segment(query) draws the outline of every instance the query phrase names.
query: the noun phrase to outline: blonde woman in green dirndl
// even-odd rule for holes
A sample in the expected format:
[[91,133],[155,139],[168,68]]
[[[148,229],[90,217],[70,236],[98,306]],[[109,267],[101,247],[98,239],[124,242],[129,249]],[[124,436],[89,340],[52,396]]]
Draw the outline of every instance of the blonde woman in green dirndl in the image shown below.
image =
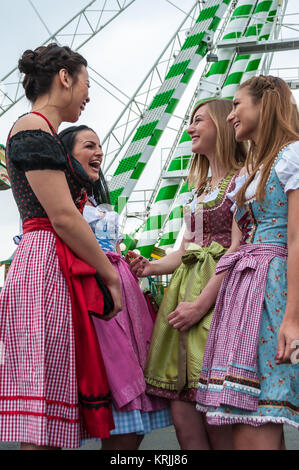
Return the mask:
[[150,261],[129,251],[131,269],[139,278],[151,275],[173,274],[158,313],[145,369],[145,375],[148,393],[170,399],[173,421],[181,449],[231,449],[231,429],[206,425],[203,415],[195,409],[197,385],[201,370],[204,350],[213,313],[213,309],[223,276],[214,274],[216,264],[224,253],[235,251],[238,247],[241,233],[233,223],[233,203],[228,194],[243,182],[239,174],[244,163],[246,152],[245,144],[236,143],[233,130],[225,120],[233,108],[230,100],[213,99],[198,103],[192,114],[189,127],[187,131],[192,139],[192,149],[194,156],[189,175],[189,183],[195,188],[190,199],[184,207],[184,218],[186,229],[179,249],[158,260]]

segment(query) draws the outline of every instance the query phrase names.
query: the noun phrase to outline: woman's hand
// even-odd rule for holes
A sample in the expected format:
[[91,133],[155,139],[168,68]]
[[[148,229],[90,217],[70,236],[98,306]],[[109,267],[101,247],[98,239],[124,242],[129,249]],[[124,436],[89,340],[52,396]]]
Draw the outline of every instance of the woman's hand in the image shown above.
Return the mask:
[[126,257],[126,261],[128,264],[133,274],[137,277],[146,277],[152,274],[151,266],[149,260],[137,254],[132,251],[128,251]]
[[295,348],[299,341],[299,312],[298,308],[299,298],[298,280],[299,270],[299,232],[298,221],[299,199],[299,190],[288,190],[288,247],[287,270],[287,299],[286,308],[278,336],[278,347],[276,359],[277,364],[289,363],[295,358],[296,354]]
[[295,349],[299,347],[299,320],[287,318],[287,316],[285,316],[280,328],[278,336],[278,347],[277,354],[275,359],[277,364],[289,363],[291,362],[295,364],[299,364],[299,349]]
[[116,280],[110,283],[106,283],[106,285],[110,292],[113,300],[114,306],[113,310],[107,315],[101,317],[102,320],[108,321],[116,316],[122,309],[122,295],[120,283],[119,279]]
[[186,331],[195,324],[199,322],[203,317],[207,313],[195,302],[180,302],[174,311],[168,315],[168,319],[169,325],[176,329],[177,329],[181,332]]

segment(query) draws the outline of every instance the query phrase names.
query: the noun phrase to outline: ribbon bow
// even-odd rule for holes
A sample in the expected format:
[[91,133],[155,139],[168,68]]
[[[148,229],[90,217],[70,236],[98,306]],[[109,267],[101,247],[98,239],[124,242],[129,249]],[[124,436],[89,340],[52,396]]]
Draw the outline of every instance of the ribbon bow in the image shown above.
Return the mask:
[[[235,265],[235,270],[239,272],[243,271],[248,268],[253,270],[257,270],[260,265],[266,260],[270,261],[274,256],[287,257],[287,251],[284,247],[280,246],[264,244],[263,243],[262,247],[257,248],[256,245],[247,245],[241,246],[237,252],[223,255],[217,265],[215,272],[217,274],[227,270]],[[259,256],[259,261],[257,260],[257,256]]]
[[218,274],[233,267],[236,263],[235,270],[241,272],[248,268],[255,270],[259,267],[254,255],[247,252],[238,251],[237,253],[231,253],[227,254],[222,257],[217,265],[215,273]]
[[222,247],[219,243],[213,241],[209,247],[201,247],[193,243],[190,244],[186,254],[182,256],[182,262],[186,265],[192,265],[199,261],[203,262],[206,258],[209,255],[216,259],[220,258],[226,251],[226,249]]

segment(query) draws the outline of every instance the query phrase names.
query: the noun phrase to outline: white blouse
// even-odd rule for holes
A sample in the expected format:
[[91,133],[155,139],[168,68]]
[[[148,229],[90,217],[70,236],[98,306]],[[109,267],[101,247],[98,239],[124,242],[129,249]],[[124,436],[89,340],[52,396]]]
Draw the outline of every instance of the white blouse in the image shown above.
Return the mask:
[[[190,204],[191,210],[193,212],[195,211],[196,203],[197,205],[197,200],[198,198],[196,193],[196,189],[193,189],[191,193],[191,195],[193,198],[190,203],[190,195],[186,197],[186,198],[183,203],[183,205]],[[214,201],[217,197],[219,193],[220,189],[221,188],[216,188],[215,190],[210,193],[207,194],[201,202],[202,204],[203,202],[206,203],[212,201]]]
[[275,167],[275,171],[286,193],[290,190],[295,190],[299,188],[299,140],[287,146],[284,150],[282,157],[276,165]]
[[[286,194],[290,190],[295,190],[299,188],[299,141],[290,144],[283,150],[283,154],[279,161],[275,165],[274,169],[279,180]],[[247,188],[245,196],[247,200],[251,199],[255,196],[260,179],[260,171],[258,170],[254,179]],[[236,178],[236,186],[234,190],[227,195],[232,201],[243,184],[247,181],[248,175],[246,174]],[[237,204],[234,204],[230,210],[234,211]]]

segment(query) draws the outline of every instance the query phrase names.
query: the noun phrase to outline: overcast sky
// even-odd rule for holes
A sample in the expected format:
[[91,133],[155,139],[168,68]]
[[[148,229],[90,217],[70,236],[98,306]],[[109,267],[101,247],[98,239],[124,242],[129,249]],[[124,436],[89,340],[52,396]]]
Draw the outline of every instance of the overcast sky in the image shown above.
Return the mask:
[[[175,5],[185,12],[189,11],[195,0],[174,0],[170,3],[165,0],[136,0],[130,7],[79,50],[87,59],[90,66],[95,69],[130,98],[152,66],[167,43],[173,35],[185,16]],[[25,49],[34,48],[43,43],[49,36],[48,30],[54,32],[69,21],[79,10],[88,4],[89,0],[31,0],[39,12],[46,26],[41,21],[32,7],[29,0],[1,0],[0,80],[15,67],[20,56]],[[107,133],[124,106],[93,83],[90,92],[91,101],[78,122],[87,124],[94,128],[102,138]],[[12,238],[18,231],[19,221],[17,210],[10,191],[0,191],[0,259],[6,259],[15,249]],[[31,108],[24,99],[0,118],[0,143],[5,144],[8,131],[16,118]],[[299,67],[299,50],[289,53],[275,54],[273,67]],[[299,12],[299,0],[289,0],[288,13]],[[298,31],[290,29],[284,31],[284,37],[299,37]],[[154,186],[155,178],[149,179],[149,174],[145,172],[144,177],[148,188]],[[289,71],[299,79],[298,68]],[[116,1],[108,0],[106,5],[116,5]],[[291,22],[298,24],[298,17],[292,17]],[[2,272],[0,272],[0,287],[3,280]],[[104,0],[98,0],[97,5],[103,4]]]

